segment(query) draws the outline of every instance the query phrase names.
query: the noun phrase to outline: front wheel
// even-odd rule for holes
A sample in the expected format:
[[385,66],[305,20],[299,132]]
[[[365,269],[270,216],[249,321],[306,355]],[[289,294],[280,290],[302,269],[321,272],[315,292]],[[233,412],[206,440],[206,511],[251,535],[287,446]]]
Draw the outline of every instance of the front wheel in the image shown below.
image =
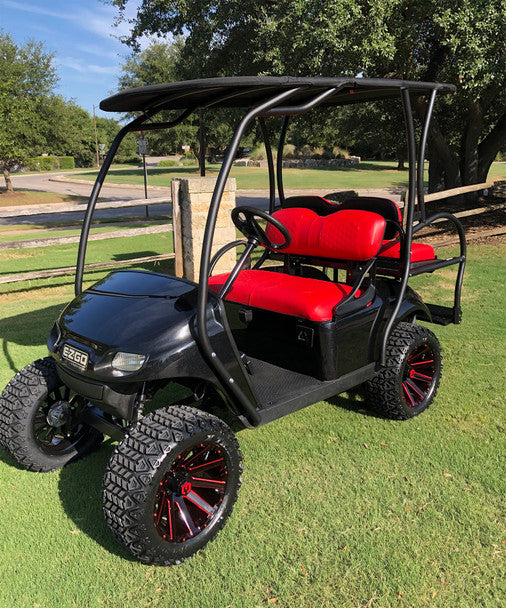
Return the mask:
[[201,549],[216,536],[225,523],[233,508],[241,482],[242,458],[235,435],[225,423],[214,416],[190,407],[172,406],[159,409],[143,418],[134,426],[112,455],[104,480],[103,501],[105,521],[117,538],[143,563],[166,566],[180,563]]
[[70,462],[90,452],[101,444],[103,436],[99,431],[80,422],[79,417],[80,411],[87,406],[83,398],[73,393],[63,384],[58,375],[55,362],[50,356],[29,364],[14,376],[4,390],[0,398],[0,442],[21,466],[31,471],[46,472],[58,469]]
[[430,405],[434,399],[439,385],[442,371],[442,359],[440,345],[436,337],[428,328],[404,322],[400,322],[392,332],[387,343],[385,367],[375,376],[364,384],[366,403],[379,413],[394,419],[407,419],[418,415]]

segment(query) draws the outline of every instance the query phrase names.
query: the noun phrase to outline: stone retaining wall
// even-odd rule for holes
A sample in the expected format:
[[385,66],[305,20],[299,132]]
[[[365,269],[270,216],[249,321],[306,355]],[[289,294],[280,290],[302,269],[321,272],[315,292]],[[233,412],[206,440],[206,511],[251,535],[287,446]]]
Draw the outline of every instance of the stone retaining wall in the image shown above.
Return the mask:
[[[356,156],[350,156],[352,157],[341,159],[317,159],[311,158],[289,159],[283,160],[283,168],[311,168],[325,166],[348,166],[359,165],[361,158]],[[241,159],[234,162],[234,166],[260,167],[265,168],[269,165],[266,160],[257,160]]]

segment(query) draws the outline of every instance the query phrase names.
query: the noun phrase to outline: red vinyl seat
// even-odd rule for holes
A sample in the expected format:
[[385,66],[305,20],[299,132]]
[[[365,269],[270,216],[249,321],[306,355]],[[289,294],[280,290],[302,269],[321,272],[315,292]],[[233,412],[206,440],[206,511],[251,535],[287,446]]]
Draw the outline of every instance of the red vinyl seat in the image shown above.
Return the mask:
[[[286,226],[292,238],[290,245],[280,252],[317,258],[342,259],[354,261],[366,261],[376,256],[384,239],[386,220],[376,213],[360,210],[345,210],[323,217],[312,210],[304,208],[289,208],[276,211],[273,216]],[[335,307],[353,290],[352,286],[325,280],[303,277],[268,270],[243,270],[238,275],[225,299],[237,303],[316,321],[327,321],[332,320]],[[228,277],[228,273],[210,277],[209,288],[216,292],[220,291]],[[285,240],[276,228],[269,223],[265,232],[272,243],[281,243]],[[362,291],[357,290],[355,297],[362,295]]]
[[[412,243],[411,254],[411,262],[417,262],[427,260],[432,260],[436,258],[435,251],[431,245],[420,243]],[[400,259],[400,243],[395,241],[384,241],[379,253],[379,257]]]
[[[385,233],[386,240],[384,240],[378,256],[388,258],[400,258],[400,245],[398,241],[393,240],[398,234],[398,230],[395,226],[396,223],[402,224],[402,216],[398,205],[390,199],[375,197],[357,197],[343,201],[337,211],[339,213],[347,209],[354,209],[374,212],[384,217],[387,222]],[[432,260],[436,258],[434,250],[430,245],[419,243],[412,243],[411,254],[411,262],[417,262],[427,260]]]
[[[288,230],[292,240],[289,246],[279,251],[284,254],[295,254],[322,258],[364,261],[372,258],[377,255],[383,240],[387,221],[377,213],[361,210],[342,210],[327,216],[320,216],[312,210],[304,208],[289,208],[279,210],[273,213],[273,217],[280,221]],[[276,244],[283,243],[284,239],[278,230],[269,223],[266,228],[266,233],[271,242]]]
[[[353,289],[349,285],[316,279],[300,277],[272,271],[260,270],[243,270],[238,276],[225,299],[236,303],[282,313],[316,321],[332,321],[334,308]],[[218,293],[228,277],[228,273],[209,277],[209,288]],[[358,292],[357,297],[362,293]]]

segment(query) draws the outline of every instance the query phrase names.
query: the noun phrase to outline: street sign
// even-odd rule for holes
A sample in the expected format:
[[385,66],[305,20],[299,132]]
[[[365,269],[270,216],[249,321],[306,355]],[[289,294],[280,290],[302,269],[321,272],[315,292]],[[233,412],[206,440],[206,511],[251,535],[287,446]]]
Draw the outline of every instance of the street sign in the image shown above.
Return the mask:
[[147,153],[147,140],[143,138],[144,139],[141,139],[137,140],[138,150],[139,154],[142,155],[146,155]]

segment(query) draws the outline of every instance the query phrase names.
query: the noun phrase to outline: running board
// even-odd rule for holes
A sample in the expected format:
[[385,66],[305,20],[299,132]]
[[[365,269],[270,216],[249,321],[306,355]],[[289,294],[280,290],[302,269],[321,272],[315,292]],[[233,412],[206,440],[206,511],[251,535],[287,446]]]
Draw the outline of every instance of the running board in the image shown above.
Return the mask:
[[323,382],[315,379],[313,386],[309,385],[303,393],[293,397],[293,396],[284,401],[279,401],[263,407],[259,412],[261,418],[260,425],[270,422],[308,406],[323,400],[328,399],[359,385],[373,377],[376,371],[376,363],[373,362],[359,369],[349,373],[335,380]]

